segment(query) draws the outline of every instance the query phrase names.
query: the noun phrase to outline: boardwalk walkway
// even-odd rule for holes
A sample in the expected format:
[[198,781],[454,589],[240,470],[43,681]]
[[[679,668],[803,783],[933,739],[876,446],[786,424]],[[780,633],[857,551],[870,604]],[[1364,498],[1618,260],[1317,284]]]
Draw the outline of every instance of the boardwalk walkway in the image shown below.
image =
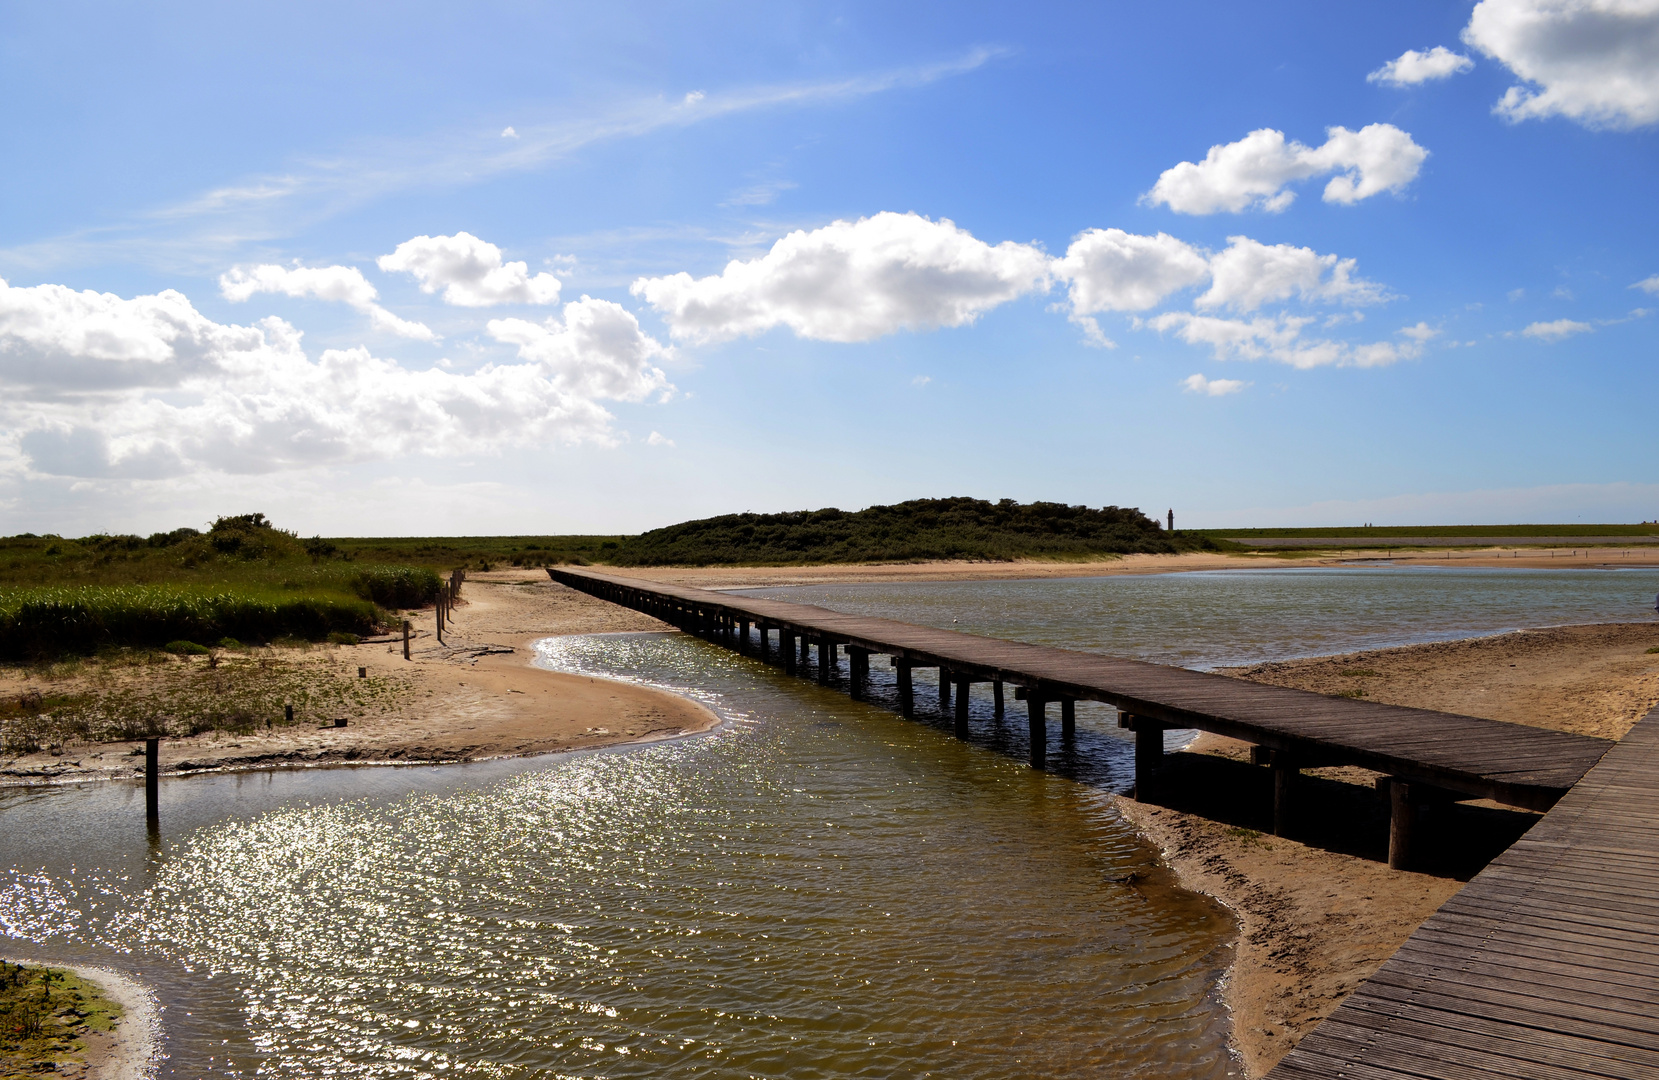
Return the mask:
[[1423,924],[1395,954],[1268,1074],[1268,1080],[1480,1080],[1659,1077],[1659,712],[1656,707],[1517,843],[1501,855]]
[[901,709],[910,713],[911,673],[915,668],[938,668],[944,693],[957,690],[959,733],[966,734],[966,689],[974,682],[993,684],[1000,704],[1003,683],[1015,685],[1028,704],[1033,766],[1041,767],[1046,759],[1046,702],[1060,702],[1064,724],[1076,699],[1106,702],[1119,710],[1121,723],[1137,732],[1137,782],[1148,783],[1161,762],[1163,729],[1198,729],[1244,740],[1260,747],[1276,769],[1276,819],[1282,826],[1293,804],[1294,777],[1301,768],[1335,765],[1360,766],[1389,776],[1395,809],[1390,864],[1406,864],[1415,806],[1429,800],[1483,798],[1527,809],[1547,810],[1608,750],[1608,741],[1485,719],[1332,697],[1166,666],[848,614],[810,605],[732,595],[574,569],[549,569],[553,581],[640,610],[745,651],[803,669],[815,649],[819,682],[840,678],[839,647],[849,652],[848,684],[853,696],[861,697],[870,654],[887,654],[898,671]]

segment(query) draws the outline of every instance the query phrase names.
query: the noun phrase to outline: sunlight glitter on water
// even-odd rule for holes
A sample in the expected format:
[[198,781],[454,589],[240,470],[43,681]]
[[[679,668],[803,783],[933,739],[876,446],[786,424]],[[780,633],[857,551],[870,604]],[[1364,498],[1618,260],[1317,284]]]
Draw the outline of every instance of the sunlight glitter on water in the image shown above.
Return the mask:
[[[1225,1076],[1227,1064],[1213,986],[1229,924],[1210,904],[1143,877],[1153,858],[1109,808],[1102,782],[1038,775],[996,747],[996,726],[981,709],[977,748],[676,634],[564,639],[549,646],[546,662],[669,685],[695,685],[734,720],[722,733],[625,752],[573,755],[503,779],[414,794],[282,805],[205,824],[169,849],[121,919],[76,925],[148,962],[218,986],[220,998],[194,1001],[195,1043],[174,1037],[174,1075],[216,1052],[215,1070],[287,1076],[1023,1076],[1028,1075]],[[213,1037],[240,1025],[243,1039]]]

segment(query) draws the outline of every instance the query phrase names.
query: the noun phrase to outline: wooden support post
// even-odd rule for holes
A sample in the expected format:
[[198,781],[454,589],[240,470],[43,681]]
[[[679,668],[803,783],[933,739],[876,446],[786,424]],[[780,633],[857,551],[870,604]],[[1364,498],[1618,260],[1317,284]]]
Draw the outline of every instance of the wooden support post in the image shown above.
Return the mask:
[[442,598],[440,595],[435,611],[436,634],[439,645],[443,645],[443,626],[444,622],[443,613],[443,603]]
[[901,715],[906,718],[914,717],[914,695],[911,664],[908,660],[894,656],[892,663],[896,670],[898,694]]
[[820,685],[829,685],[832,680],[832,673],[834,661],[834,646],[828,639],[819,638],[817,644],[817,680]]
[[402,622],[402,636],[403,658],[407,661],[411,659],[411,649],[410,645],[411,629],[411,622],[405,618]]
[[780,651],[786,673],[793,674],[797,671],[797,656],[795,644],[795,634],[787,629],[779,628],[779,641]]
[[1069,744],[1075,740],[1075,700],[1070,698],[1061,699],[1062,741]]
[[799,636],[799,666],[804,671],[810,664],[811,657],[810,652],[810,640],[807,634],[803,633]]
[[146,818],[148,822],[155,823],[159,818],[159,738],[147,738],[145,742],[145,772]]
[[762,624],[757,624],[757,631],[758,657],[764,662],[770,662],[770,628]]
[[1002,679],[996,679],[993,683],[994,718],[1000,721],[1004,718],[1004,689]]
[[1299,770],[1290,754],[1281,750],[1275,750],[1272,755],[1272,766],[1274,782],[1273,825],[1273,835],[1284,837],[1289,835],[1294,807],[1296,782],[1299,775]]
[[948,716],[951,708],[951,672],[941,664],[939,671],[939,707],[941,716]]
[[1397,778],[1392,778],[1389,787],[1391,811],[1388,863],[1390,870],[1409,870],[1412,860],[1412,850],[1416,821],[1416,809],[1410,784]]
[[967,738],[969,734],[969,710],[970,698],[969,693],[971,684],[966,678],[959,678],[956,682],[956,694],[954,722],[954,734],[959,738]]
[[291,703],[284,706],[285,716],[285,724],[292,725],[294,721],[294,709]]
[[747,653],[750,639],[750,624],[747,619],[739,620],[739,635],[737,644],[737,648],[740,653]]
[[1046,769],[1046,702],[1033,692],[1027,694],[1029,741],[1029,763],[1031,768],[1041,770]]
[[852,700],[861,701],[866,700],[869,662],[869,652],[861,647],[848,645],[847,649],[849,661],[849,694]]
[[1163,729],[1161,725],[1147,718],[1128,715],[1129,726],[1136,732],[1136,779],[1135,796],[1138,801],[1145,801],[1150,798],[1156,775],[1162,764],[1164,753]]

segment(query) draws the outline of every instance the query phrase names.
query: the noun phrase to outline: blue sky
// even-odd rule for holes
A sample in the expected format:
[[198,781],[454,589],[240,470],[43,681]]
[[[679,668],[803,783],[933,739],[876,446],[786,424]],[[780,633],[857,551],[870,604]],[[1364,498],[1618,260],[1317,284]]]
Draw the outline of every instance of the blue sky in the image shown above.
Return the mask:
[[1659,0],[1489,0],[1477,4],[1040,5],[0,4],[0,279],[0,532],[146,531],[257,509],[307,534],[630,532],[697,516],[958,495],[1136,506],[1196,526],[1658,519],[1659,326]]

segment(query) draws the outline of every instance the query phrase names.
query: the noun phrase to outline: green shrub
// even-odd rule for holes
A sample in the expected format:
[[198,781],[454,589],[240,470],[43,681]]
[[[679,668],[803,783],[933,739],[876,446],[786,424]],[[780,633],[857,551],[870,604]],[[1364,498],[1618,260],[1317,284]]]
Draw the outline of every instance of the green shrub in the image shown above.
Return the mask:
[[327,639],[330,643],[356,646],[359,642],[359,636],[351,633],[337,631],[329,633]]
[[180,655],[207,655],[211,651],[206,647],[186,640],[175,640],[166,644],[164,648],[167,652]]

